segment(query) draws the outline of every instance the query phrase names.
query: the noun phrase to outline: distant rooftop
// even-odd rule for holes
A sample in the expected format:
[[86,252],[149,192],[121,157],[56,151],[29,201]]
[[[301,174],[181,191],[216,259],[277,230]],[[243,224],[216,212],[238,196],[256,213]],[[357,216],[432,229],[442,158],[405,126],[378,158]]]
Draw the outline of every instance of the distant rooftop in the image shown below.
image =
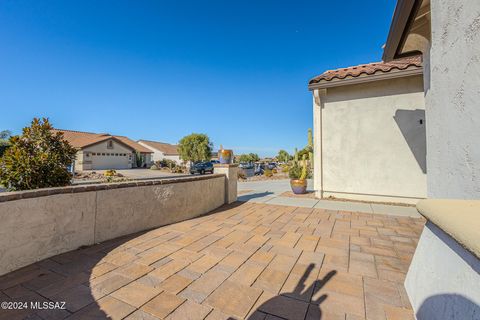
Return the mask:
[[55,129],[52,131],[58,132],[62,132],[65,140],[66,140],[74,147],[80,149],[84,148],[88,146],[96,144],[109,139],[114,139],[127,146],[133,150],[138,152],[147,153],[152,153],[152,151],[145,147],[139,144],[125,136],[119,136],[113,135],[106,133],[97,133],[77,131],[73,130],[59,129]]
[[150,147],[160,151],[166,155],[179,155],[178,149],[178,145],[174,145],[167,143],[145,140],[140,140],[138,141]]

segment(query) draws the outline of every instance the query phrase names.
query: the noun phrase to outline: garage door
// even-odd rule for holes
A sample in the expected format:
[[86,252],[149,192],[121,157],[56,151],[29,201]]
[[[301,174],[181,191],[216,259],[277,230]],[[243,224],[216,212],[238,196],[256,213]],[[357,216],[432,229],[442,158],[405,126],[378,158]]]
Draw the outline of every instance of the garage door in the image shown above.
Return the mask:
[[92,169],[102,170],[115,169],[126,169],[131,168],[131,165],[129,159],[131,159],[131,154],[123,153],[93,153],[91,157],[92,161]]

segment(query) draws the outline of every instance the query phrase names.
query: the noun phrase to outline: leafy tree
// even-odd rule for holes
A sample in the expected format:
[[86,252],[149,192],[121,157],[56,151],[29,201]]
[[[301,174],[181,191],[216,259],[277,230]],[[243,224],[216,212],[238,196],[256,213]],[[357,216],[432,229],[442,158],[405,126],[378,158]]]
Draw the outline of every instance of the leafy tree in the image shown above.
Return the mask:
[[259,155],[254,153],[251,153],[247,154],[241,154],[241,155],[237,157],[238,162],[245,163],[255,162],[260,160]]
[[277,158],[278,161],[283,162],[288,162],[291,158],[291,157],[288,152],[284,150],[280,150],[278,153]]
[[0,161],[0,183],[10,190],[25,190],[41,188],[62,186],[70,184],[71,179],[71,175],[67,168],[75,159],[76,151],[63,137],[63,133],[51,131],[53,128],[46,118],[41,119],[34,118],[30,126],[23,129],[22,135],[9,138],[10,147],[5,152]]
[[193,133],[184,137],[179,141],[178,150],[181,159],[185,161],[190,161],[194,162],[201,161],[207,161],[211,159],[211,155],[213,147],[213,145],[210,141],[209,137],[205,134],[199,134]]

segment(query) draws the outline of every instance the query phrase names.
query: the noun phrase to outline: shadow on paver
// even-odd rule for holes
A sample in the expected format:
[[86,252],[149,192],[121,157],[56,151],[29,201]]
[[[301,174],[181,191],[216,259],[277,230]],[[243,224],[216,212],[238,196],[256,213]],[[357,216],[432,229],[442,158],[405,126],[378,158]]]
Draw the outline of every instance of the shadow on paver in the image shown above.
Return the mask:
[[336,275],[337,271],[333,270],[326,274],[321,280],[317,280],[307,287],[306,282],[315,266],[314,264],[310,264],[292,292],[285,292],[268,300],[258,307],[247,320],[253,320],[261,318],[267,314],[286,319],[304,319],[307,314],[313,319],[322,319],[321,305],[328,297],[328,295],[324,294],[315,299],[316,294],[324,287],[326,283],[332,279]]
[[261,192],[249,194],[239,196],[238,199],[240,201],[248,201],[253,199],[262,198],[273,195],[275,193],[267,191],[265,192]]

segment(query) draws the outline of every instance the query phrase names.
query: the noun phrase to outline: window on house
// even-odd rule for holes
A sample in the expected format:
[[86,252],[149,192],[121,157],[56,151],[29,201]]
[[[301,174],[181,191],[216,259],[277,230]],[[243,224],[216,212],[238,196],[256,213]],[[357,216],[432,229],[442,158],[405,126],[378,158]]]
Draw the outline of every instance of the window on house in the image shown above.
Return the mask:
[[107,148],[109,149],[113,149],[113,141],[111,140],[110,139],[107,143]]

